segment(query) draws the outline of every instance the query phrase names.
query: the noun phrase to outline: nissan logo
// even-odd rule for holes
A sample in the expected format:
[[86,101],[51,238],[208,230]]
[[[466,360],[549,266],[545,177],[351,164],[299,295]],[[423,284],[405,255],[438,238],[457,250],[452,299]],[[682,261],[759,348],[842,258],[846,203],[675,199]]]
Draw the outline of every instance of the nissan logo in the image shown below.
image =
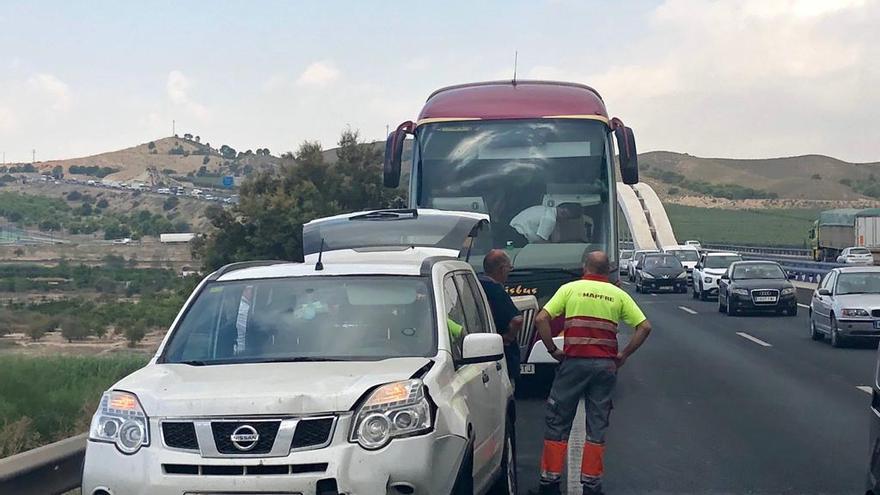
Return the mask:
[[255,447],[259,439],[259,435],[254,427],[247,425],[241,425],[235,429],[230,437],[231,442],[238,450],[245,451],[249,451]]

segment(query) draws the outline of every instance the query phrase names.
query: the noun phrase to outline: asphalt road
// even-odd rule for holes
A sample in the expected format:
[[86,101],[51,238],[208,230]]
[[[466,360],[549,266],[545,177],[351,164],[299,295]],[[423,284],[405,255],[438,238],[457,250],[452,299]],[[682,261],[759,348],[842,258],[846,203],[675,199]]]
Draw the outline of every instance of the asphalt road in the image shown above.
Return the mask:
[[[838,349],[809,338],[807,312],[803,307],[796,318],[771,315],[730,317],[717,312],[717,301],[701,302],[680,294],[634,295],[655,328],[648,340],[620,371],[610,429],[607,439],[605,489],[608,494],[688,493],[811,494],[863,494],[868,454],[870,392],[857,388],[870,386],[876,358],[876,346],[869,343]],[[536,487],[543,426],[543,401],[540,397],[518,401],[518,457],[520,494]]]

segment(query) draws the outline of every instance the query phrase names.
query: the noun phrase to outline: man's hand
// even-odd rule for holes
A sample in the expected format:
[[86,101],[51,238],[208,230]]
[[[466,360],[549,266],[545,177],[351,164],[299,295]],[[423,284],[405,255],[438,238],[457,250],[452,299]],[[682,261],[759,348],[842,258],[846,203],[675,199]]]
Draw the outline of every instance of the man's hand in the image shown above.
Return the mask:
[[559,362],[561,362],[565,359],[565,355],[563,350],[558,348],[551,353],[550,352],[551,356]]
[[622,367],[625,363],[627,359],[627,357],[623,352],[619,352],[617,355],[616,360],[616,365],[618,369]]

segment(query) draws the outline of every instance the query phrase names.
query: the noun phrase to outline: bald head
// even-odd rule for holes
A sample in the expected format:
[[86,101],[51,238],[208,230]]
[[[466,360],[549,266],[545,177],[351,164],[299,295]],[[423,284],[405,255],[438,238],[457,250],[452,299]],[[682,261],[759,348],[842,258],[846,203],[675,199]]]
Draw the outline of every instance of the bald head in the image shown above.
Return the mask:
[[494,280],[500,283],[505,283],[512,268],[511,262],[506,252],[500,249],[492,249],[487,253],[483,259],[483,268],[485,274]]
[[606,276],[610,275],[610,262],[607,254],[601,251],[591,251],[593,252],[586,253],[584,257],[584,273],[588,274]]

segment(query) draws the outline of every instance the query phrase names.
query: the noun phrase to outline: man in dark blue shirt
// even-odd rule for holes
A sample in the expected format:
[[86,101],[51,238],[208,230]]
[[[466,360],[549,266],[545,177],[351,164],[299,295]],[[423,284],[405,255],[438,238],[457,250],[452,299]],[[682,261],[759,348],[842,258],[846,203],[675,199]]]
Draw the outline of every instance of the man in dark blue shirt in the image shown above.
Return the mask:
[[486,294],[496,329],[502,335],[505,345],[505,352],[510,380],[514,382],[518,379],[520,368],[520,350],[518,345],[517,336],[522,326],[523,321],[519,311],[504,288],[505,283],[512,268],[511,260],[503,250],[493,249],[484,257],[483,262],[484,273],[478,278]]

